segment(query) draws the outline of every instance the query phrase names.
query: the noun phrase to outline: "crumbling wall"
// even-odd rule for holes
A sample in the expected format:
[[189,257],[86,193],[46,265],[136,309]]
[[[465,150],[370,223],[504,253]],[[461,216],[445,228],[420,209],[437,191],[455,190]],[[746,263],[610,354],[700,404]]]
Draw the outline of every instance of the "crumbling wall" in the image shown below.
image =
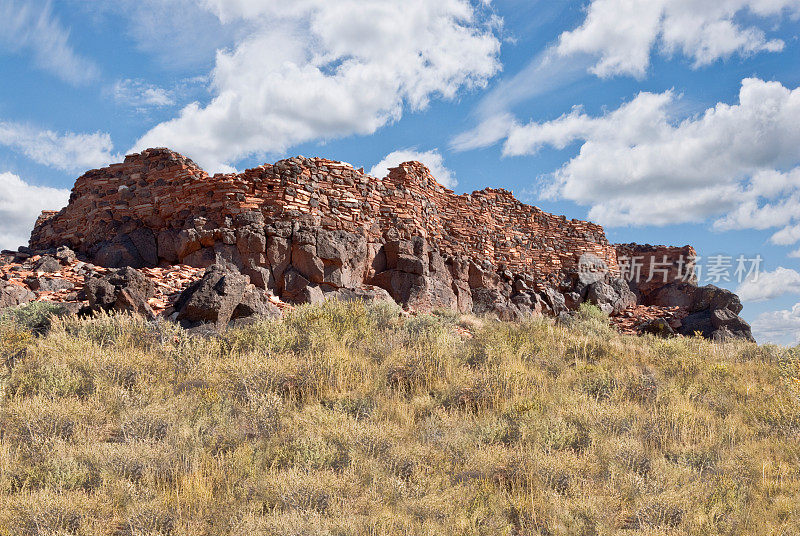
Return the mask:
[[[223,246],[237,247],[243,213],[260,212],[265,225],[301,222],[315,228],[346,231],[363,237],[368,243],[383,245],[387,239],[406,240],[419,236],[444,256],[466,256],[479,265],[487,263],[494,269],[532,276],[536,280],[556,279],[563,270],[574,270],[582,253],[592,253],[607,262],[613,273],[617,271],[616,253],[599,225],[556,216],[519,202],[506,190],[488,189],[468,195],[458,195],[438,184],[424,165],[409,162],[393,169],[385,179],[372,178],[346,164],[323,159],[299,157],[253,168],[240,174],[210,176],[188,159],[167,149],[152,149],[125,157],[124,163],[88,172],[77,180],[67,207],[57,213],[44,212],[31,236],[31,247],[41,249],[65,244],[108,266],[122,265],[143,266],[180,262],[195,265],[207,265],[212,256],[195,254],[202,249]],[[254,223],[251,216],[244,226]]]

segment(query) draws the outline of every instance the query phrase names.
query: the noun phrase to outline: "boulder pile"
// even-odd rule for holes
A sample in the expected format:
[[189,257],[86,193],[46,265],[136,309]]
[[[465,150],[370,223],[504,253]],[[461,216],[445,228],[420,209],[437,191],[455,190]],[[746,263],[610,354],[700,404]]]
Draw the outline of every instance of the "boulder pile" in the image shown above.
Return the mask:
[[[707,336],[750,336],[738,315],[737,300],[723,298],[720,290],[699,290],[694,281],[641,286],[625,277],[618,258],[629,250],[609,243],[601,226],[553,215],[517,201],[507,190],[490,189],[459,196],[437,183],[427,168],[416,162],[403,163],[383,178],[373,178],[347,164],[318,158],[297,157],[234,174],[210,176],[188,159],[167,149],[152,149],[125,157],[125,162],[86,173],[76,181],[68,206],[57,212],[45,211],[37,222],[28,247],[0,256],[0,307],[35,300],[64,302],[77,311],[128,310],[150,317],[167,316],[188,326],[204,323],[218,326],[256,315],[273,315],[288,304],[313,303],[329,299],[354,300],[393,300],[412,312],[447,308],[464,313],[491,314],[507,321],[540,314],[559,316],[589,301],[613,316],[630,320],[642,306],[680,309],[666,321],[673,330],[693,329]],[[643,314],[641,323],[654,320]]]

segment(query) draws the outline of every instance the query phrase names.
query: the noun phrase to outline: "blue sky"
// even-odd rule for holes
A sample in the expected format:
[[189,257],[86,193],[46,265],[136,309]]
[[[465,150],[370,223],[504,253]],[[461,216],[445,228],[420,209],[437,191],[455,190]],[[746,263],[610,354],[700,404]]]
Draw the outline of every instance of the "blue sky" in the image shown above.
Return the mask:
[[762,257],[764,272],[755,282],[719,282],[743,295],[744,313],[762,342],[797,343],[800,321],[800,0],[587,0],[568,2],[517,0],[299,0],[289,3],[271,0],[0,0],[0,68],[0,248],[23,244],[40,209],[62,207],[75,178],[85,170],[115,162],[128,151],[166,145],[185,154],[213,172],[244,168],[298,154],[343,160],[376,173],[404,159],[420,159],[458,192],[501,186],[548,211],[603,223],[611,241],[695,245],[701,256]]

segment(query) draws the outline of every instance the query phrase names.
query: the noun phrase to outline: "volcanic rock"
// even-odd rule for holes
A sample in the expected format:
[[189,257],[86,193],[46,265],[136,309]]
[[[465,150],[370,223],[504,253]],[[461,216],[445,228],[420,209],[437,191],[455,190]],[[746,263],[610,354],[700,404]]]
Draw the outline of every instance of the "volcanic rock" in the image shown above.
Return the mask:
[[247,277],[221,265],[214,264],[207,268],[202,278],[187,288],[180,296],[175,306],[177,313],[177,320],[192,324],[207,323],[214,324],[218,327],[225,327],[233,316],[234,312],[242,302],[248,287],[249,281]]
[[83,292],[88,302],[88,311],[96,311],[100,310],[133,312],[153,319],[155,315],[147,300],[155,293],[155,284],[139,271],[130,267],[109,270],[107,274],[95,274],[87,279],[83,287]]
[[57,259],[53,257],[48,255],[43,255],[33,266],[33,271],[38,272],[51,273],[59,271],[61,268],[61,263]]
[[676,333],[668,321],[662,318],[658,318],[646,322],[638,327],[638,332],[644,334],[650,334],[665,338],[667,338],[675,335]]
[[21,305],[31,302],[36,298],[36,295],[27,288],[19,285],[7,284],[0,280],[0,309],[10,307]]

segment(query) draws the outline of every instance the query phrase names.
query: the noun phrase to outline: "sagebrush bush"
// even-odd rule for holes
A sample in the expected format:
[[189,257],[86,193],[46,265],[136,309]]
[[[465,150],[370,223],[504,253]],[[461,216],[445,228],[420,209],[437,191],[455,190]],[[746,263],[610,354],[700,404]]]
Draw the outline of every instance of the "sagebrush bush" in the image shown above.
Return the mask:
[[615,333],[599,309],[586,307],[568,324],[539,318],[513,324],[444,312],[409,316],[395,306],[333,303],[299,307],[282,320],[266,320],[210,338],[192,337],[176,326],[125,315],[54,319],[46,335],[32,321],[0,320],[0,476],[0,534],[174,535],[325,534],[592,535],[615,534],[799,534],[800,506],[800,350],[738,342],[714,343],[700,339],[633,338]]
[[65,313],[62,305],[56,303],[46,302],[32,302],[27,304],[15,307],[6,308],[0,312],[0,322],[14,324],[22,329],[38,335],[46,333],[50,328],[53,319]]

